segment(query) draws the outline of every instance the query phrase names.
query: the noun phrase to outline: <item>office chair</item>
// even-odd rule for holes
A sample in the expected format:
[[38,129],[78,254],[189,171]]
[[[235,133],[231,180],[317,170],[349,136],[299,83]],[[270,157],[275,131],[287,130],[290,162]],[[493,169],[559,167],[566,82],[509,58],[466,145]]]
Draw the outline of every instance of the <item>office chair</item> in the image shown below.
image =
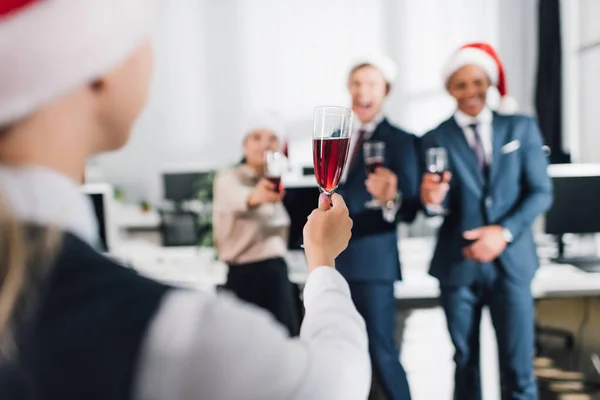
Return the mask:
[[159,212],[161,221],[160,225],[160,229],[162,241],[162,245],[166,247],[181,246],[197,246],[199,243],[199,234],[200,228],[197,214],[191,211],[175,210],[161,210]]
[[541,342],[541,337],[552,337],[562,339],[564,344],[563,345],[564,349],[571,354],[574,350],[575,344],[575,340],[574,335],[570,332],[566,330],[557,328],[550,327],[546,327],[542,326],[536,320],[535,327],[535,351],[537,357],[543,356],[547,354]]
[[[564,329],[542,326],[536,319],[535,324],[535,352],[537,357],[546,356],[548,352],[545,349],[541,340],[543,337],[561,339],[563,343],[563,347],[562,348],[568,352],[571,357],[575,349],[575,335]],[[557,250],[559,255],[563,253],[564,249],[564,245],[560,237],[556,242]],[[534,299],[534,308],[539,301],[538,299]]]

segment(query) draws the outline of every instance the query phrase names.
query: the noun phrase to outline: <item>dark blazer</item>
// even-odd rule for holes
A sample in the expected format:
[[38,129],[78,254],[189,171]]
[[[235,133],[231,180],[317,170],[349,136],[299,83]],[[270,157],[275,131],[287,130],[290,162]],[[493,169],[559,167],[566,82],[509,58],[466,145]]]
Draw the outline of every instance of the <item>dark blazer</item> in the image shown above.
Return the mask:
[[391,125],[385,118],[376,128],[368,141],[382,141],[386,143],[385,167],[391,169],[398,176],[398,189],[402,195],[402,202],[395,221],[391,223],[384,220],[381,209],[375,210],[365,208],[365,203],[372,198],[365,187],[366,174],[365,165],[361,146],[353,163],[349,168],[346,182],[337,191],[344,197],[354,223],[349,247],[336,259],[336,266],[345,278],[352,281],[392,281],[401,279],[399,256],[398,252],[397,223],[401,221],[413,221],[419,209],[419,181],[420,175],[418,157],[419,151],[417,137]]
[[133,271],[115,263],[99,254],[87,244],[71,234],[65,234],[52,267],[43,270],[47,274],[28,283],[28,290],[34,291],[16,312],[15,338],[18,351],[13,363],[6,365],[0,361],[0,399],[70,400],[87,399],[107,399],[124,400],[132,398],[140,352],[147,330],[169,288],[161,284],[139,276]]
[[431,264],[430,273],[439,279],[441,285],[467,285],[474,279],[478,266],[478,262],[463,259],[462,250],[468,243],[463,237],[463,231],[487,225],[499,224],[510,230],[514,238],[501,255],[498,260],[508,278],[516,281],[530,282],[539,264],[531,225],[537,217],[548,209],[552,202],[552,184],[547,172],[547,159],[542,149],[542,138],[537,124],[532,118],[519,115],[504,116],[493,113],[493,158],[489,173],[489,181],[486,185],[483,175],[477,166],[475,154],[469,146],[463,131],[452,117],[424,136],[421,141],[423,151],[432,147],[444,147],[448,151],[450,167],[453,176],[445,206],[449,211],[438,233],[438,240]]

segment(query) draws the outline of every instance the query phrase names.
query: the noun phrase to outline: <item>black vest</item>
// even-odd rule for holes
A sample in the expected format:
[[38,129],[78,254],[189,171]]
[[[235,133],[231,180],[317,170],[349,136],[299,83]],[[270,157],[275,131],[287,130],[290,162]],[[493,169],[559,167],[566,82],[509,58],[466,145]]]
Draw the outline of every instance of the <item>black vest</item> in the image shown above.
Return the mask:
[[17,323],[16,341],[18,354],[7,364],[0,367],[0,399],[63,400],[123,400],[131,398],[136,375],[137,362],[146,331],[168,287],[139,276],[133,271],[111,261],[74,236],[68,234],[63,237],[62,248],[39,293],[34,311]]

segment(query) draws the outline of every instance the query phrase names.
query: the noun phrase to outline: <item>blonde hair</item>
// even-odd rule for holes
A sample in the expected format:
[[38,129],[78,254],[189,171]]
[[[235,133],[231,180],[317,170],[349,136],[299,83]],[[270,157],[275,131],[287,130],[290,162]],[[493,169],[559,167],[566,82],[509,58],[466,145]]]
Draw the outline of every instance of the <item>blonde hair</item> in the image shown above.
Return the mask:
[[18,220],[0,195],[0,362],[10,357],[16,349],[13,334],[14,323],[16,318],[26,317],[29,312],[36,302],[37,293],[36,287],[46,275],[47,267],[51,265],[58,248],[60,237],[58,230],[33,226],[26,226]]

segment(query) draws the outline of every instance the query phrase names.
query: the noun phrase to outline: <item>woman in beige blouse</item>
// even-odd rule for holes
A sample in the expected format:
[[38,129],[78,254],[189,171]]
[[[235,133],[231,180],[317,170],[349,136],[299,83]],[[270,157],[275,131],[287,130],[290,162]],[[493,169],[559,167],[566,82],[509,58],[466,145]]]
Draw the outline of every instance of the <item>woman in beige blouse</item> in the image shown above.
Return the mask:
[[293,313],[294,307],[291,284],[288,278],[287,266],[283,258],[286,253],[290,219],[282,203],[285,193],[264,177],[265,159],[265,152],[269,150],[278,151],[280,144],[278,136],[282,129],[277,119],[270,115],[256,116],[243,141],[244,156],[241,163],[234,167],[227,168],[219,172],[214,182],[213,222],[215,245],[220,259],[228,264],[229,270],[225,288],[233,292],[241,299],[259,306],[269,311],[293,334],[295,330]]

